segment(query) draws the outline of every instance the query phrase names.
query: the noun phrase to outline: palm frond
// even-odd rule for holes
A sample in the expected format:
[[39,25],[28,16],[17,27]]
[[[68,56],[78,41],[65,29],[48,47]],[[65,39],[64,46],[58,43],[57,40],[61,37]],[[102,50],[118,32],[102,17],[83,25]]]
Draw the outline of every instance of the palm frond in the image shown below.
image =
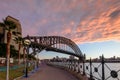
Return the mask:
[[21,35],[21,33],[20,32],[12,31],[12,34],[16,36]]
[[12,34],[16,36],[16,32],[14,31],[12,31]]
[[15,37],[13,40],[14,40],[17,45],[18,43],[18,38]]
[[14,29],[18,26],[15,24],[15,22],[9,20],[3,19],[3,21],[4,22],[0,23],[0,27],[4,27],[5,30],[9,30],[9,31]]
[[1,23],[0,21],[0,27],[5,27],[4,23]]
[[23,38],[21,37],[15,37],[14,41],[17,43],[23,44]]
[[19,35],[21,35],[21,33],[19,32],[15,32]]
[[7,26],[6,28],[6,25],[4,23],[0,22],[0,27],[4,28],[5,30],[9,30]]
[[16,28],[16,24],[12,21],[5,21],[7,22],[6,25],[9,26],[9,29],[15,29]]

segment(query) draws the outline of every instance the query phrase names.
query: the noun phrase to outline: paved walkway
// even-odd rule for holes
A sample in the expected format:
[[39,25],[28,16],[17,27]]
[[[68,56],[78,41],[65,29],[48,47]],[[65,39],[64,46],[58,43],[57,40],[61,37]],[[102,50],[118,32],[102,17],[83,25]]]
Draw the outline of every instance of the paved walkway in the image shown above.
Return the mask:
[[68,72],[61,69],[49,66],[48,66],[44,64],[42,65],[41,65],[39,70],[31,75],[27,78],[18,79],[21,80],[77,80],[74,76],[69,73]]

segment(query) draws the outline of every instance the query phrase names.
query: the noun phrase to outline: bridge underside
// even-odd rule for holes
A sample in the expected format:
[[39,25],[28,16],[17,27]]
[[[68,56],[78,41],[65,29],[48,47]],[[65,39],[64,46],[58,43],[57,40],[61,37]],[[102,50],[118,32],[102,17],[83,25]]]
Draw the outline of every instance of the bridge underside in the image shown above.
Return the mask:
[[[31,41],[31,45],[30,43],[29,47],[32,48],[33,52],[31,53],[34,55],[36,55],[36,53],[40,53],[42,50],[51,51],[57,52],[61,53],[75,56],[79,58],[82,58],[83,56],[83,55],[78,46],[72,41],[71,40],[64,37],[56,36],[39,36],[41,37],[37,36],[28,36],[23,39],[29,39]],[[66,45],[70,47],[72,50],[71,52],[70,50],[71,49],[67,50]],[[60,44],[64,44],[62,47],[66,47],[63,49],[61,49],[61,46]],[[56,45],[57,44],[59,45]]]
[[61,53],[74,56],[79,57],[81,56],[79,56],[74,54],[74,52],[67,51],[62,49],[56,48],[49,46],[39,44],[33,43],[29,46],[29,47],[33,48],[34,52],[33,51],[33,55],[35,55],[40,52],[44,50],[48,51],[52,51]]

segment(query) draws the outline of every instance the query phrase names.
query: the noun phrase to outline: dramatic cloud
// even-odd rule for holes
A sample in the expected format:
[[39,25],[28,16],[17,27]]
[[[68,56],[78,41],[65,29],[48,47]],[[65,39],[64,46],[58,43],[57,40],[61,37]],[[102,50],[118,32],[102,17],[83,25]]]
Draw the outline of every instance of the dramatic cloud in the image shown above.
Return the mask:
[[[119,40],[120,38],[120,6],[114,6],[120,4],[120,2],[118,3],[117,1],[115,5],[115,2],[113,6],[113,4],[109,6],[108,7],[107,5],[108,9],[104,11],[104,9],[101,13],[100,12],[98,16],[98,14],[94,14],[94,16],[92,15],[86,19],[81,22],[80,23],[78,27],[77,28],[77,37],[73,39],[77,42],[91,42],[98,41],[113,40]],[[103,7],[101,6],[101,8],[105,8]]]
[[10,15],[20,20],[22,26],[23,32],[23,36],[30,35],[41,35],[39,36],[46,35],[51,35],[64,36],[71,39],[77,43],[94,42],[109,40],[120,40],[120,0],[11,0],[13,1],[7,0],[3,0],[0,4],[0,16],[1,20],[8,15]]

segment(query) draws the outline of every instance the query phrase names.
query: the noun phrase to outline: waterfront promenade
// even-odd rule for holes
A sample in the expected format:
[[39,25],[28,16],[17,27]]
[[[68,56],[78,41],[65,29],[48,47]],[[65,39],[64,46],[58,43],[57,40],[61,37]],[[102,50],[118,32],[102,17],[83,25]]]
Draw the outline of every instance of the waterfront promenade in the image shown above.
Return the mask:
[[35,72],[28,76],[30,77],[26,78],[23,77],[17,80],[79,80],[77,79],[72,75],[66,71],[58,68],[49,66],[45,64],[44,64],[40,65],[40,66],[39,70]]

